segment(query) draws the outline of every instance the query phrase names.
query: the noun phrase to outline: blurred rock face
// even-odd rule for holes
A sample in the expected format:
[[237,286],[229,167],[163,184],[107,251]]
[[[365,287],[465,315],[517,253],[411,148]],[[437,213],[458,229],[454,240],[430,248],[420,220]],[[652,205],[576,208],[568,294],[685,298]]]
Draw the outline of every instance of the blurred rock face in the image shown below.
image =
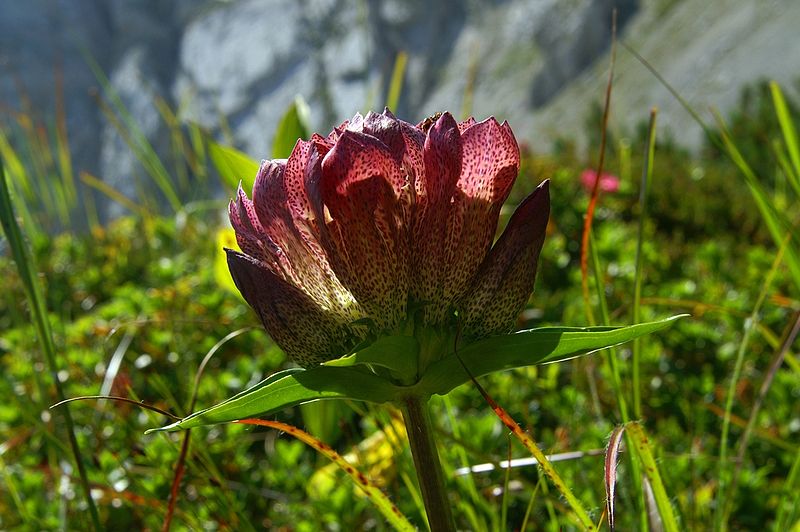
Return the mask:
[[[0,14],[0,100],[5,108],[20,109],[24,92],[36,112],[53,115],[55,72],[63,72],[69,133],[77,169],[96,173],[125,194],[136,195],[132,175],[144,175],[131,152],[100,111],[90,91],[99,85],[80,54],[81,46],[91,51],[150,141],[162,151],[168,150],[168,135],[152,100],[156,93],[181,110],[181,116],[215,130],[225,116],[239,146],[256,159],[268,154],[274,126],[297,93],[309,101],[315,130],[325,130],[358,111],[382,107],[396,53],[406,51],[410,57],[397,115],[415,121],[442,109],[459,115],[468,92],[472,114],[511,120],[520,138],[545,151],[553,137],[583,137],[588,105],[603,98],[612,9],[617,7],[620,36],[642,53],[701,110],[712,104],[724,111],[736,103],[741,86],[769,76],[789,87],[800,68],[800,48],[795,30],[800,24],[800,1],[692,0],[640,3],[636,0],[515,0],[430,2],[425,0],[180,0],[166,3],[156,0],[29,0],[25,2],[4,2]],[[657,104],[662,110],[660,121],[681,134],[681,141],[698,143],[689,119],[656,80],[623,50],[619,51],[612,126],[629,127],[646,119],[649,108]]]

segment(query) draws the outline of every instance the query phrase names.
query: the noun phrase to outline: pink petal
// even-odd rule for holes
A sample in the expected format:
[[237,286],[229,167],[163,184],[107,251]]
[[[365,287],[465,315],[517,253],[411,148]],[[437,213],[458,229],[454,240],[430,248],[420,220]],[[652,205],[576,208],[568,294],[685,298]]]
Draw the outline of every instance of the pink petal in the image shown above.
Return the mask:
[[508,195],[517,175],[520,162],[519,148],[512,131],[505,121],[501,126],[493,117],[466,129],[462,137],[463,153],[461,176],[458,182],[458,188],[464,192],[466,196],[479,198],[493,205],[502,205]]
[[549,182],[545,181],[519,205],[502,235],[484,261],[471,287],[462,299],[459,310],[465,337],[473,339],[508,332],[514,325],[533,289],[539,254],[544,241],[549,214]]
[[404,211],[399,199],[404,194],[405,180],[404,173],[384,144],[371,136],[347,130],[342,135],[334,147],[323,159],[318,187],[323,206],[324,225],[323,242],[334,272],[381,328],[393,328],[405,315],[408,280],[408,235],[404,220]]
[[277,275],[254,258],[226,248],[229,269],[236,285],[246,300],[257,313],[270,336],[295,362],[304,367],[309,367],[346,354],[363,338],[363,333],[343,320],[338,315],[326,312],[311,298],[298,288]]
[[477,271],[489,250],[495,236],[500,210],[509,193],[518,173],[520,158],[518,145],[507,123],[499,124],[493,117],[466,129],[462,137],[463,151],[461,172],[451,206],[450,221],[451,226],[446,248],[445,263],[449,265],[450,274],[446,279],[444,290],[444,300],[451,301],[460,296]]
[[412,237],[412,262],[414,269],[414,282],[411,286],[412,298],[426,304],[424,312],[428,321],[436,321],[434,314],[439,314],[447,305],[441,297],[443,279],[450,275],[445,259],[445,243],[449,235],[449,221],[450,201],[461,169],[461,141],[456,122],[449,113],[444,113],[428,130],[423,149],[424,171],[423,178],[416,181],[416,204],[414,210]]
[[262,227],[262,231],[278,250],[283,278],[306,293],[320,306],[354,320],[362,317],[358,305],[346,305],[339,301],[346,292],[333,272],[310,224],[311,210],[303,183],[303,164],[307,159],[308,145],[298,143],[286,165],[267,161],[263,163],[254,185],[253,204]]
[[238,245],[247,254],[263,262],[277,272],[281,270],[278,258],[278,249],[263,232],[260,223],[255,215],[252,204],[242,189],[239,187],[236,200],[229,203],[229,218],[235,231]]
[[[423,212],[415,222],[414,251],[419,250],[414,263],[417,269],[418,286],[411,291],[418,300],[429,302],[425,309],[425,316],[428,321],[439,322],[445,318],[453,304],[463,293],[477,272],[493,241],[500,209],[514,182],[519,166],[519,149],[508,124],[500,125],[492,118],[478,124],[471,119],[457,125],[452,118],[444,123],[445,114],[430,131],[426,143],[426,184],[432,182],[440,188],[420,191],[418,212]],[[448,135],[454,135],[461,129],[460,143],[440,133],[446,123]],[[459,144],[461,148],[460,165],[451,153]],[[451,157],[432,157],[433,147],[440,147],[438,154],[443,153]]]
[[449,113],[444,113],[427,132],[423,150],[423,155],[425,170],[425,178],[416,183],[418,205],[423,217],[429,212],[439,212],[443,206],[448,204],[454,188],[460,174],[462,153],[462,143],[456,122]]
[[417,178],[423,176],[424,166],[422,153],[425,136],[420,130],[411,124],[396,118],[387,108],[382,114],[369,113],[364,119],[362,132],[370,135],[383,142],[408,175],[407,182],[414,184]]
[[473,117],[469,117],[468,119],[462,122],[459,122],[458,125],[459,130],[462,134],[463,136],[464,131],[469,128],[476,124],[476,122],[474,118]]

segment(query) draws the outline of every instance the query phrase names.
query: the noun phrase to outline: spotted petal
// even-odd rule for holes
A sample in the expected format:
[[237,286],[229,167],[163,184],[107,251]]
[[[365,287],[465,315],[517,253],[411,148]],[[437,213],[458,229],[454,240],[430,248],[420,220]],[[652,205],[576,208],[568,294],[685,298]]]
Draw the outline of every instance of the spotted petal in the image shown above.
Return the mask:
[[319,242],[314,217],[304,186],[304,171],[309,157],[310,145],[302,141],[297,143],[287,163],[265,161],[262,165],[254,185],[253,204],[262,232],[274,245],[281,260],[283,277],[308,295],[323,309],[339,314],[343,320],[356,321],[364,316],[353,297],[341,284],[333,271]]
[[254,258],[232,250],[226,250],[229,268],[236,286],[261,319],[265,328],[275,342],[299,365],[308,367],[342,356],[351,350],[361,336],[350,324],[341,322],[340,317],[321,308],[313,299]]
[[412,295],[417,301],[424,302],[426,319],[431,322],[441,321],[441,317],[450,302],[443,300],[443,287],[451,273],[450,266],[446,260],[446,243],[451,233],[450,205],[452,196],[460,175],[462,152],[462,143],[456,122],[449,113],[444,113],[428,131],[424,146],[424,179],[416,181],[416,203],[412,237],[414,244],[412,249],[415,281],[412,286]]
[[507,123],[499,124],[493,117],[466,128],[462,135],[463,150],[461,172],[454,192],[449,216],[450,222],[449,238],[447,239],[445,263],[449,265],[449,274],[443,288],[443,298],[449,302],[459,297],[470,283],[488,252],[494,239],[501,207],[509,193],[518,173],[520,158],[518,145]]
[[317,192],[320,196],[323,220],[322,242],[335,273],[381,329],[395,327],[404,316],[408,289],[408,233],[403,221],[403,209],[399,198],[403,195],[406,182],[402,169],[384,144],[372,136],[347,130],[341,136],[322,162],[318,185]]
[[549,181],[544,181],[535,191],[522,202],[513,215],[502,235],[484,261],[471,287],[461,300],[460,312],[465,338],[474,339],[509,332],[533,290],[539,254],[544,241],[549,214]]

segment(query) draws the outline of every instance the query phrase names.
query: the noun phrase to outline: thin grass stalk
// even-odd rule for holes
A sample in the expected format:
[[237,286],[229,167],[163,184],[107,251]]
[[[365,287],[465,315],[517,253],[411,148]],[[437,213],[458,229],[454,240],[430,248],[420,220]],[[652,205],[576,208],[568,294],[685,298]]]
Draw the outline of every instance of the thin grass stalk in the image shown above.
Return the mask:
[[472,115],[475,87],[479,66],[480,50],[477,42],[471,49],[469,63],[466,75],[464,90],[462,98],[462,104],[460,114],[462,120],[466,120]]
[[69,213],[66,202],[59,191],[61,182],[51,178],[54,165],[51,149],[46,130],[43,126],[28,122],[29,126],[26,130],[27,135],[25,148],[28,153],[28,157],[33,166],[33,172],[38,189],[38,195],[42,198],[44,205],[42,215],[55,214],[55,219],[48,222],[57,222],[63,225],[67,225],[69,218]]
[[[492,528],[496,530],[499,525],[496,521],[496,516],[488,507],[484,498],[480,496],[472,474],[471,473],[464,476],[462,481],[465,485],[473,505],[481,507],[484,512],[489,514],[492,519]],[[453,412],[452,402],[448,394],[442,397],[445,410],[453,437],[456,441],[461,440],[461,435],[458,423]],[[467,455],[464,449],[463,445],[455,445],[455,451],[459,460],[461,467],[469,467],[470,465]],[[481,522],[481,529],[487,529],[486,522]]]
[[487,403],[502,422],[533,456],[537,460],[539,468],[544,472],[566,501],[572,511],[576,523],[586,530],[595,531],[595,525],[589,516],[587,511],[558,473],[543,451],[538,447],[536,443],[502,407],[492,398],[475,378],[460,358],[458,359],[462,367]]
[[[643,264],[642,247],[644,239],[644,223],[647,216],[647,194],[650,181],[651,183],[655,147],[657,111],[654,107],[651,111],[648,132],[648,138],[644,160],[644,165],[640,187],[639,203],[640,207],[637,234],[633,306],[633,323],[639,323],[641,319],[641,297],[643,273],[642,275]],[[641,356],[641,339],[637,338],[633,340],[632,351],[632,377],[633,399],[633,416],[638,419],[642,417],[640,372]]]
[[[507,467],[504,474],[503,489],[501,505],[500,530],[508,530],[508,495],[511,471],[512,467]],[[510,464],[512,459],[512,442],[509,435],[508,439],[507,454],[507,463]]]
[[59,173],[66,193],[70,210],[76,207],[78,199],[77,190],[73,169],[67,126],[66,112],[64,100],[63,77],[63,68],[57,67],[55,71],[55,132],[56,152],[58,160]]
[[138,215],[145,219],[151,218],[152,214],[149,210],[139,205],[120,192],[115,189],[110,185],[98,178],[87,172],[83,171],[80,174],[80,178],[83,183],[105,195],[134,214]]
[[143,166],[167,199],[172,209],[176,212],[181,210],[182,205],[175,190],[170,176],[154,149],[129,112],[118,94],[106,76],[102,69],[88,50],[82,49],[83,56],[113,106],[113,110],[109,109],[105,116],[113,115],[115,111],[122,120],[112,120],[112,123],[133,150],[138,160]]
[[[710,142],[721,150],[741,171],[759,210],[776,245],[778,245],[787,231],[796,231],[784,216],[774,210],[763,187],[731,139],[721,119],[719,119],[722,139],[715,135],[707,124],[691,106],[677,91],[644,57],[631,47],[622,42],[622,46],[634,56],[671,94],[702,129]],[[795,284],[800,290],[800,252],[790,246],[786,259]],[[796,145],[791,139],[787,139],[787,146]],[[800,235],[795,238],[800,239]]]
[[206,182],[208,176],[207,167],[207,156],[204,137],[201,127],[192,121],[188,126],[189,130],[189,136],[192,149],[186,151],[187,161],[194,175],[199,178],[202,182]]
[[[800,323],[800,313],[795,313],[795,331],[787,334],[777,351],[776,355],[767,372],[755,401],[742,436],[739,442],[735,464],[735,471],[725,499],[725,512],[724,519],[726,522],[730,514],[732,497],[736,489],[749,440],[755,427],[755,423],[761,406],[771,384],[774,376],[782,363],[797,334],[796,329]],[[781,262],[791,235],[787,235],[766,276],[761,294],[766,294],[773,281]]]
[[23,195],[26,199],[35,199],[35,192],[32,187],[32,181],[27,179],[26,174],[26,170],[17,153],[12,146],[4,130],[0,126],[0,156],[3,160],[10,180],[17,183]]
[[14,473],[9,469],[2,457],[2,453],[0,450],[0,473],[2,476],[17,513],[28,529],[41,529],[41,524],[37,522],[30,513],[25,505],[14,477]]
[[[8,187],[20,198],[26,198],[32,200],[36,199],[35,192],[31,187],[26,170],[20,161],[19,157],[8,142],[1,128],[0,129],[0,160],[5,164],[10,161]],[[20,200],[16,205],[18,214],[26,228],[28,228],[31,238],[37,239],[41,236],[42,232],[39,224],[34,223],[31,212],[26,201]]]
[[532,513],[533,506],[536,499],[537,492],[538,492],[542,484],[543,480],[542,476],[540,475],[536,485],[531,493],[524,517],[519,530],[523,532],[527,530],[530,517]]
[[155,93],[153,95],[154,102],[163,122],[167,125],[170,133],[170,143],[172,160],[180,188],[184,191],[191,191],[191,185],[186,166],[183,162],[191,158],[187,153],[189,150],[189,146],[184,137],[179,120],[165,99]]
[[[2,162],[0,158],[0,218],[24,287],[29,302],[34,325],[44,352],[58,400],[64,400],[65,396],[58,375],[58,366],[55,346],[43,296],[35,273],[36,269],[34,262],[13,212],[13,208]],[[62,413],[66,426],[69,442],[93,525],[98,532],[102,529],[97,508],[92,497],[87,473],[75,434],[74,424],[69,409],[64,407]]]
[[406,67],[408,59],[408,54],[401,50],[397,55],[395,61],[392,74],[389,85],[386,102],[386,106],[392,110],[396,110],[400,100]]
[[[194,450],[193,460],[187,462],[188,467],[193,468],[195,476],[210,478],[213,483],[219,486],[227,486],[226,478],[219,469],[216,462],[211,457],[206,446],[197,446]],[[237,511],[236,501],[232,497],[233,491],[229,489],[215,490],[215,494],[220,497],[221,508],[227,509],[229,522],[238,530],[254,531],[255,527],[247,520],[247,515]],[[180,409],[179,402],[172,394],[173,386],[167,383],[159,375],[152,375],[149,383],[156,393],[162,396],[170,407],[176,411]],[[180,452],[175,440],[165,433],[164,440],[176,454]],[[138,403],[142,403],[141,399],[133,388],[128,388],[129,398]],[[151,423],[155,424],[161,420],[155,420],[152,408],[148,408],[145,412],[150,418]],[[163,415],[172,416],[168,413]]]
[[[589,239],[589,254],[594,272],[595,289],[600,309],[600,322],[604,325],[610,325],[610,315],[608,309],[607,300],[605,294],[602,272],[596,248],[593,231],[590,230]],[[622,383],[617,356],[616,348],[611,347],[603,350],[607,357],[607,359],[612,375],[612,382],[621,417],[623,424],[631,420],[628,408],[628,402],[622,388]]]
[[800,448],[798,448],[790,471],[784,483],[783,492],[786,498],[781,500],[779,505],[775,522],[774,521],[773,532],[782,532],[789,529],[795,521],[800,503],[800,486],[798,486],[800,479]]
[[794,174],[794,170],[790,163],[789,158],[783,145],[775,138],[772,143],[772,149],[777,160],[778,166],[782,171],[785,177],[799,198],[800,198],[800,178]]
[[[167,512],[162,527],[162,532],[169,532],[177,503],[181,481],[185,471],[190,443],[191,430],[187,430],[184,434],[178,458],[176,464],[167,507]],[[194,410],[199,390],[200,379],[209,361],[224,344],[243,333],[251,329],[248,327],[231,332],[215,344],[207,353],[201,362],[195,375],[193,390],[187,414],[191,414]]]
[[[737,147],[721,117],[717,114],[717,118],[724,147],[730,158],[740,170],[770,233],[776,245],[780,245],[784,235],[788,232],[794,235],[795,242],[800,242],[796,229],[788,218],[786,214],[778,211],[763,185],[758,178]],[[792,245],[787,248],[786,257],[786,262],[796,286],[800,291],[800,246]]]
[[[169,176],[164,177],[157,168],[153,166],[153,157],[147,155],[137,144],[136,138],[134,137],[129,129],[119,118],[111,107],[104,101],[98,97],[97,102],[104,115],[134,154],[137,160],[141,163],[148,175],[152,177],[167,198],[174,211],[177,212],[180,207],[180,203],[170,181]],[[140,191],[140,195],[145,196]]]
[[[648,517],[643,484],[641,466],[632,437],[625,431],[626,447],[631,451],[626,454],[630,466],[634,497],[637,502],[637,507],[639,518],[639,526],[643,531],[649,528]],[[604,351],[612,374],[612,383],[622,422],[627,423],[631,421],[626,398],[622,386],[622,380],[619,371],[616,348],[612,347]],[[601,272],[600,264],[592,231],[590,231],[590,253],[593,265],[596,292],[601,312],[601,320],[604,325],[610,325],[610,317]]]
[[616,8],[612,13],[612,30],[609,72],[606,90],[601,126],[601,135],[598,165],[588,207],[584,220],[581,245],[580,261],[583,299],[587,313],[591,312],[588,272],[588,254],[589,242],[595,210],[598,201],[600,177],[604,168],[607,137],[607,128],[610,111],[611,96],[613,84],[613,78],[616,54]]
[[638,455],[642,461],[652,494],[665,532],[678,532],[680,529],[669,498],[663,484],[657,463],[654,457],[646,434],[642,426],[637,422],[632,422],[626,425],[626,434],[632,433],[629,441],[633,442]]
[[777,270],[777,264],[787,246],[783,244],[779,250],[779,253],[761,288],[752,312],[745,320],[743,337],[738,347],[732,375],[727,391],[720,442],[718,474],[718,488],[713,525],[715,531],[723,531],[727,529],[727,499],[730,494],[728,490],[730,479],[730,470],[728,462],[728,443],[733,406],[737,387],[743,367],[745,354],[749,346],[750,339],[756,325],[759,321],[759,315]]
[[777,118],[778,118],[784,140],[792,165],[793,172],[787,172],[787,177],[791,182],[798,196],[800,196],[800,142],[797,131],[793,123],[785,100],[779,85],[773,80],[769,85]]
[[415,483],[410,475],[405,470],[401,472],[401,478],[406,489],[410,495],[413,503],[418,513],[423,516],[425,515],[425,506],[417,483]]

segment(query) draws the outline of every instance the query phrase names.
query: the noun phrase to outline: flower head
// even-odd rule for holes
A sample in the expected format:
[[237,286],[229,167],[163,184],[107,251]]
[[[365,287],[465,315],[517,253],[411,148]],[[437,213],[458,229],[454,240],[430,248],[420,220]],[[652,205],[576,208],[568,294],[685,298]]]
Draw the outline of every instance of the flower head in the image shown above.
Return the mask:
[[380,114],[357,115],[324,137],[316,134],[308,141],[298,141],[288,160],[263,161],[256,179],[251,199],[240,189],[228,212],[242,252],[227,250],[230,271],[239,290],[258,314],[273,339],[300,365],[311,366],[349,353],[357,346],[383,335],[431,330],[454,334],[460,320],[463,336],[474,339],[510,331],[532,290],[538,257],[550,212],[547,181],[522,202],[498,241],[492,246],[502,205],[508,195],[519,168],[519,148],[510,127],[491,118],[479,123],[471,119],[458,123],[446,112],[416,126],[398,119],[387,110]]

